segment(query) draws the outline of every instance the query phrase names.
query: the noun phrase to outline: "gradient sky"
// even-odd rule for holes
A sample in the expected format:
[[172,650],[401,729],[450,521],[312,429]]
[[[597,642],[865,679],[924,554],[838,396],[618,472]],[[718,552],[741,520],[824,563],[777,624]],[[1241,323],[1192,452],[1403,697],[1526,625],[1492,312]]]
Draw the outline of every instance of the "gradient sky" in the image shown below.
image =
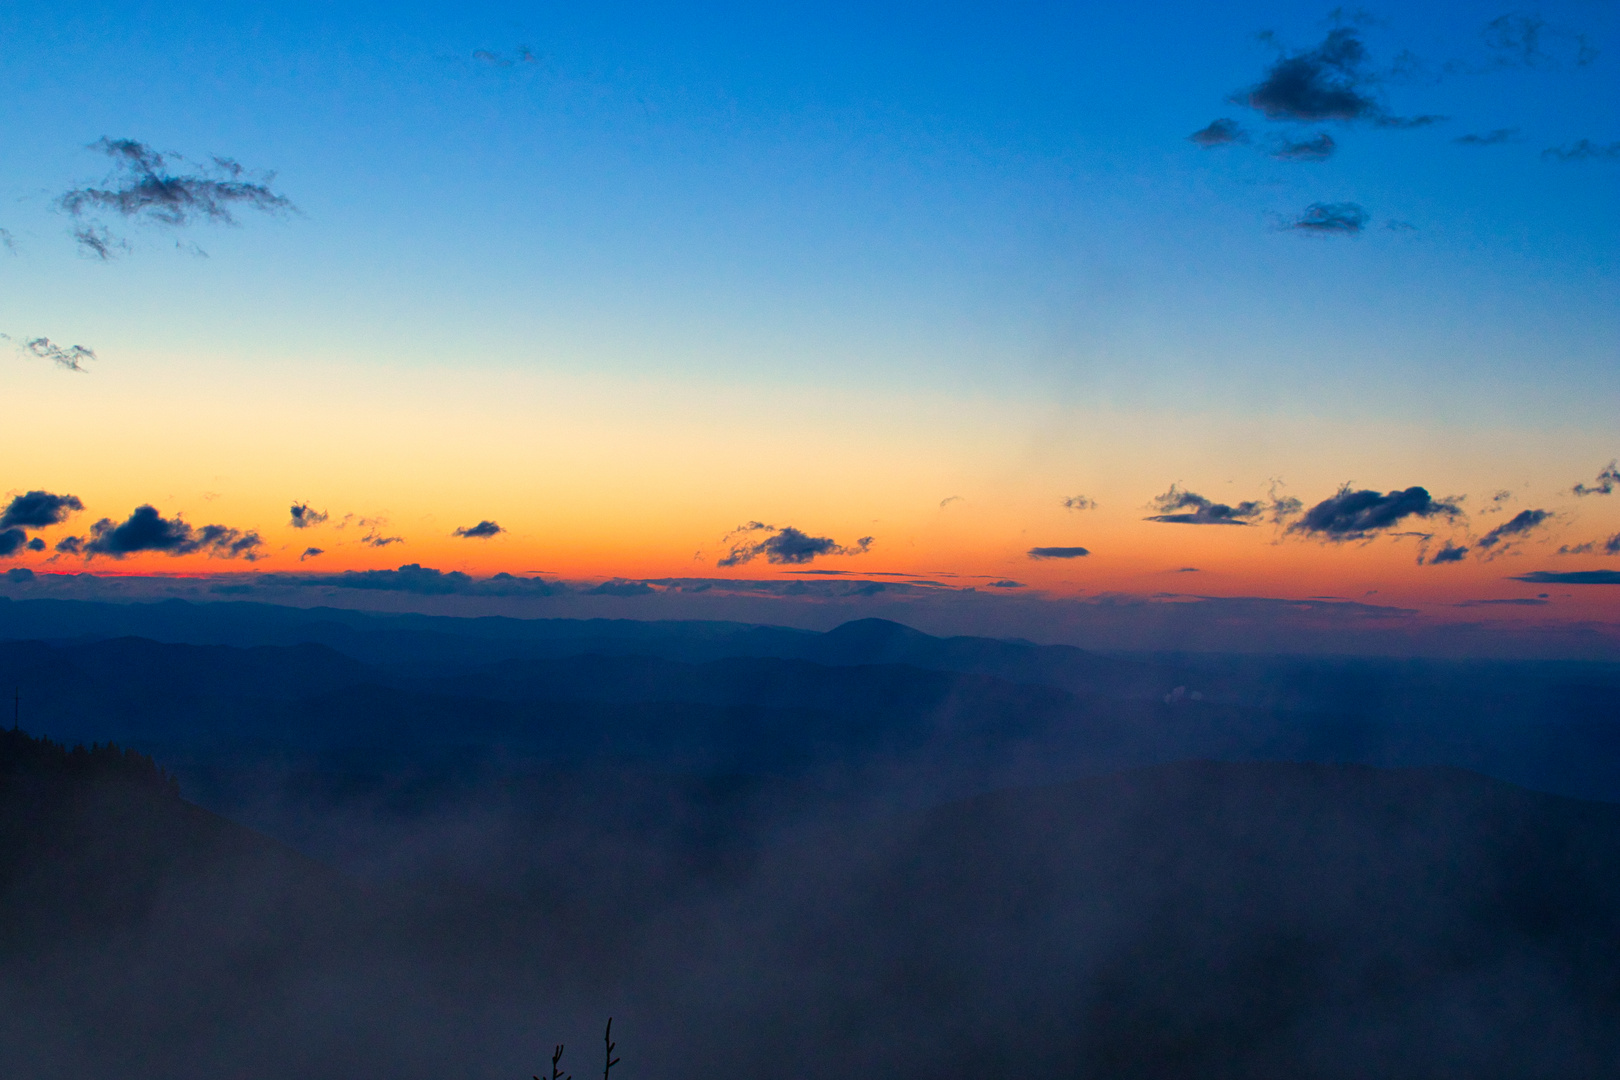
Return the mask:
[[[1620,452],[1620,298],[1615,264],[1620,167],[1620,5],[1574,1],[1536,5],[1451,4],[1341,11],[1296,4],[697,7],[437,5],[6,5],[0,169],[0,378],[6,404],[5,489],[76,495],[85,507],[4,563],[50,574],[334,573],[401,566],[581,579],[784,577],[809,568],[1020,585],[1054,595],[1340,596],[1446,609],[1478,599],[1550,599],[1503,616],[1615,621],[1620,587],[1557,576],[1619,567],[1620,493],[1579,495]],[[236,205],[236,224],[168,225],[109,209],[72,216],[62,195],[120,183],[100,139],[132,139],[169,156],[164,175],[201,175],[212,154],[235,160],[292,206],[274,214]],[[164,518],[258,534],[251,566],[218,547],[82,559],[52,548],[149,503]],[[1455,508],[1344,537],[1271,522],[1279,498],[1314,508],[1344,486],[1383,493],[1418,486]],[[1250,95],[1292,57],[1357,97],[1354,117],[1270,118]],[[720,563],[746,522],[793,528],[842,549],[799,562]],[[1147,521],[1172,484],[1216,504],[1265,503],[1243,526]],[[94,350],[80,374],[53,362],[37,339]],[[1188,138],[1221,117],[1237,122],[1242,140],[1210,147]],[[1322,69],[1324,42],[1363,46],[1359,67]],[[73,237],[88,226],[116,245],[103,260]],[[1521,532],[1479,542],[1524,511],[1546,511]],[[293,502],[330,515],[314,528],[290,527]],[[1031,549],[1084,547],[1086,557],[1033,559]],[[488,540],[453,535],[486,520],[504,530]],[[1457,562],[1428,562],[1447,542],[1469,551]]]

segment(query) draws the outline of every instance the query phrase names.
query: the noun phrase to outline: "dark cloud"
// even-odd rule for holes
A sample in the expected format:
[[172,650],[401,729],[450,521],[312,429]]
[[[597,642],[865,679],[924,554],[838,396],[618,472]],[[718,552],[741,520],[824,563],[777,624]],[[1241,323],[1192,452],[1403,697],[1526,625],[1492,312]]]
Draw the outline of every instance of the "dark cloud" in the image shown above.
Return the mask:
[[28,541],[26,546],[28,550],[38,552],[46,550],[47,545],[42,538],[36,537]]
[[1455,61],[1446,65],[1448,73],[1475,73],[1516,68],[1557,68],[1566,60],[1583,67],[1597,57],[1598,51],[1584,34],[1569,28],[1549,23],[1539,15],[1512,11],[1488,22],[1481,31],[1481,39],[1489,57],[1483,65]]
[[1620,533],[1616,533],[1603,541],[1592,541],[1573,546],[1565,545],[1559,548],[1558,554],[1587,554],[1599,552],[1609,555],[1620,555]]
[[301,529],[317,526],[328,520],[329,514],[325,512],[313,510],[308,504],[295,502],[289,509],[290,516],[289,527]]
[[1551,511],[1537,509],[1522,511],[1510,520],[1493,529],[1480,539],[1479,546],[1485,549],[1490,549],[1513,538],[1521,537],[1536,529],[1553,516]]
[[84,510],[80,499],[72,495],[57,495],[41,490],[33,490],[13,498],[0,515],[0,528],[15,526],[38,529],[60,524],[72,513]]
[[1620,160],[1620,141],[1603,144],[1596,143],[1589,139],[1583,138],[1574,143],[1561,147],[1552,147],[1543,151],[1542,158],[1567,162],[1595,160],[1610,161]]
[[325,554],[324,549],[313,547],[307,547],[300,557],[300,561],[304,561],[311,558]]
[[1076,495],[1062,499],[1062,505],[1067,509],[1078,511],[1093,510],[1097,508],[1097,501],[1085,495]]
[[[152,505],[141,505],[121,524],[105,518],[92,525],[89,538],[81,547],[86,556],[102,555],[120,559],[130,554],[149,551],[160,552],[175,556],[204,553],[210,557],[239,558],[252,561],[259,557],[263,544],[256,531],[246,532],[220,525],[208,525],[195,529],[177,516],[173,519],[164,519]],[[58,551],[67,550],[59,542]]]
[[1345,123],[1365,121],[1384,127],[1420,127],[1443,119],[1436,116],[1401,117],[1390,114],[1371,92],[1379,79],[1369,65],[1369,55],[1355,28],[1343,25],[1330,30],[1321,43],[1312,49],[1283,53],[1267,71],[1263,80],[1233,98],[1234,102],[1255,109],[1273,121],[1312,122],[1335,121]]
[[1323,161],[1331,157],[1336,149],[1336,142],[1327,132],[1320,132],[1313,138],[1297,141],[1284,141],[1277,145],[1271,156],[1279,160],[1296,161]]
[[1286,225],[1286,229],[1321,235],[1352,235],[1360,233],[1370,220],[1370,216],[1364,208],[1353,202],[1310,204],[1300,216]]
[[[1458,546],[1448,540],[1437,553],[1426,560],[1428,565],[1440,565],[1458,563],[1464,560],[1469,550],[1467,546]],[[1421,554],[1418,559],[1420,565],[1425,562],[1425,558]]]
[[11,528],[0,531],[0,558],[6,558],[13,557],[24,549],[27,541],[26,533],[21,528]]
[[1187,136],[1188,140],[1206,149],[1250,141],[1249,137],[1236,120],[1228,118],[1218,118],[1205,127]]
[[1180,489],[1178,485],[1173,484],[1169,490],[1152,501],[1152,508],[1159,512],[1144,520],[1169,523],[1207,525],[1249,525],[1265,513],[1266,505],[1260,501],[1246,501],[1234,506],[1214,502],[1198,494]]
[[1470,133],[1459,136],[1452,140],[1455,144],[1477,146],[1497,145],[1514,141],[1519,132],[1519,128],[1501,128],[1483,133]]
[[1025,584],[1020,582],[1008,579],[1004,579],[987,583],[987,587],[1001,589],[1011,589],[1026,588]]
[[404,538],[399,536],[388,536],[373,528],[368,534],[360,538],[359,542],[365,545],[378,548],[385,547],[397,543],[404,542]]
[[54,549],[57,553],[73,555],[83,554],[84,538],[75,536],[63,537],[55,544]]
[[[853,555],[865,553],[873,542],[872,536],[860,538],[853,546],[843,546],[828,538],[811,536],[792,526],[778,527],[755,521],[738,527],[721,540],[732,545],[727,553],[716,565],[723,567],[742,565],[762,555],[772,564],[803,564],[824,555]],[[766,533],[763,539],[753,540],[752,535]]]
[[467,595],[493,597],[524,596],[549,596],[568,591],[561,583],[500,573],[488,579],[476,579],[461,571],[443,571],[408,563],[394,570],[347,571],[334,575],[310,576],[285,574],[266,574],[262,580],[267,585],[320,586],[363,590],[406,593],[418,595]]
[[35,575],[34,571],[25,567],[14,567],[7,570],[5,574],[6,579],[12,583],[25,583],[30,582],[34,579]]
[[1502,598],[1466,600],[1453,605],[1462,608],[1497,606],[1543,606],[1550,602],[1542,596],[1535,598]]
[[[49,360],[66,370],[83,373],[88,370],[83,366],[85,361],[93,361],[97,359],[96,353],[91,349],[80,345],[60,346],[44,336],[18,341],[17,346],[20,351],[39,358]],[[0,339],[13,340],[9,335],[0,334]]]
[[626,597],[646,595],[656,592],[647,582],[616,579],[611,581],[603,582],[588,591],[586,595],[600,595]]
[[1601,470],[1593,484],[1576,483],[1571,490],[1575,496],[1602,495],[1611,494],[1620,482],[1620,462],[1612,461]]
[[1089,550],[1083,547],[1034,547],[1027,552],[1028,557],[1035,560],[1056,559],[1069,559],[1089,556]]
[[[114,170],[105,187],[81,187],[66,192],[56,201],[60,209],[78,218],[93,212],[109,212],[130,220],[149,222],[171,227],[184,227],[200,221],[229,225],[236,223],[235,212],[245,208],[272,214],[293,209],[290,200],[270,189],[274,173],[250,178],[243,167],[230,158],[215,157],[200,167],[177,155],[160,152],[136,140],[103,138],[89,147],[113,160]],[[102,241],[96,253],[107,258],[107,244]],[[173,165],[191,166],[192,172],[177,171]]]
[[483,520],[472,526],[468,527],[459,527],[453,531],[453,536],[470,539],[488,539],[507,531],[492,520]]
[[1457,517],[1462,513],[1453,500],[1434,500],[1424,488],[1416,486],[1383,494],[1372,490],[1353,490],[1346,484],[1333,496],[1312,507],[1289,530],[1334,541],[1361,539],[1389,528],[1408,518]]
[[1620,570],[1606,569],[1557,572],[1549,571],[1538,571],[1516,576],[1512,579],[1526,583],[1576,585],[1620,585]]

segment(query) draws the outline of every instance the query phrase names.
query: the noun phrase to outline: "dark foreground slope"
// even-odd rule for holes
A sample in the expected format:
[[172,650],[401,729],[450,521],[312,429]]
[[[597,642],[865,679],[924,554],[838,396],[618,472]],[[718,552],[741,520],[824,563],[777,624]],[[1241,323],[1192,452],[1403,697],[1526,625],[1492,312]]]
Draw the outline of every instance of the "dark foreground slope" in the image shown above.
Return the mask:
[[[459,871],[362,891],[270,843],[184,804],[162,783],[104,773],[7,779],[0,820],[10,876],[0,902],[7,938],[0,974],[0,1043],[13,1070],[35,1077],[530,1076],[553,1040],[585,1041],[606,1011],[616,1014],[625,1077],[796,1076],[825,1071],[949,1078],[1022,1073],[1074,1077],[1599,1077],[1620,1055],[1620,807],[1543,796],[1464,772],[1316,765],[1184,763],[958,801],[921,814],[845,819],[826,807],[773,831],[755,828],[759,802],[710,790],[702,800],[655,779],[548,784],[513,792],[505,819],[468,821],[468,835],[505,837]],[[601,832],[608,807],[641,799],[642,814]],[[534,856],[524,874],[486,872],[479,858],[506,865],[527,850]],[[649,874],[651,850],[669,856]]]

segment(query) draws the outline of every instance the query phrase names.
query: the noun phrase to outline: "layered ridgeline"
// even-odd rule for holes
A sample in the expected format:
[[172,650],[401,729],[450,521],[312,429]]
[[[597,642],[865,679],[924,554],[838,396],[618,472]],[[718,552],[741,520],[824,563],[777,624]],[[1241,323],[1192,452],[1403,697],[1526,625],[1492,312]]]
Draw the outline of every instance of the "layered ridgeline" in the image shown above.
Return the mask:
[[[1620,808],[1534,793],[1464,772],[1270,763],[1186,763],[985,795],[886,818],[822,819],[747,842],[729,858],[713,858],[749,805],[711,796],[710,830],[633,830],[643,844],[686,844],[656,880],[625,846],[594,861],[553,858],[526,875],[400,875],[384,886],[359,886],[186,803],[148,762],[113,750],[73,753],[13,733],[5,743],[0,812],[6,847],[0,1033],[12,1069],[34,1077],[529,1076],[559,1032],[583,1044],[606,1004],[616,1008],[626,1076],[798,1076],[818,1060],[843,1069],[948,1078],[1017,1072],[1082,1077],[1609,1076],[1620,1041]],[[581,810],[504,823],[513,844],[572,827],[589,833],[590,804],[649,794],[630,783],[537,788],[533,805],[561,796]]]

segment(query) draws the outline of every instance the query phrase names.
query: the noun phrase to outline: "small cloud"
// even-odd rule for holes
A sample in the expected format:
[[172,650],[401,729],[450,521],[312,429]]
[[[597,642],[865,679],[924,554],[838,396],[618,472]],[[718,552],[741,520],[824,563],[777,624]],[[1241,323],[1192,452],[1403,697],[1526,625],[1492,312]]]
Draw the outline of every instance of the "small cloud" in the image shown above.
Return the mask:
[[[874,537],[861,537],[854,545],[844,546],[829,538],[811,536],[792,526],[778,527],[754,521],[739,527],[723,537],[721,542],[731,544],[728,553],[717,562],[718,566],[727,567],[745,564],[762,555],[772,564],[805,564],[818,557],[829,555],[859,555],[869,550]],[[754,540],[754,535],[765,533],[763,539]]]
[[940,509],[943,509],[952,503],[965,501],[964,497],[958,495],[954,495],[942,499],[938,504]]
[[1199,568],[1195,567],[1180,567],[1173,571],[1175,573],[1194,573],[1201,572]]
[[1620,555],[1620,533],[1616,533],[1603,541],[1591,541],[1577,545],[1563,545],[1558,550],[1558,554],[1564,555],[1591,554],[1599,551],[1608,555]]
[[1263,80],[1231,99],[1236,103],[1253,108],[1270,120],[1305,123],[1331,121],[1346,123],[1366,121],[1381,127],[1403,128],[1425,126],[1443,119],[1437,116],[1402,117],[1391,114],[1371,93],[1379,78],[1369,67],[1369,54],[1355,27],[1341,25],[1329,31],[1323,41],[1312,49],[1282,53],[1265,74]]
[[[1469,550],[1466,546],[1458,546],[1448,540],[1435,555],[1427,559],[1428,565],[1439,565],[1459,563],[1464,560]],[[1419,562],[1420,566],[1425,562],[1424,558],[1420,553]]]
[[1089,550],[1083,547],[1034,547],[1027,552],[1028,557],[1035,560],[1058,559],[1070,559],[1089,556]]
[[604,582],[587,591],[587,595],[600,595],[624,597],[647,595],[656,591],[653,587],[642,581],[630,581],[619,579]]
[[1017,589],[1026,587],[1027,586],[1023,583],[1008,579],[1004,579],[987,583],[987,587],[1001,589]]
[[1206,149],[1247,142],[1249,138],[1237,121],[1229,118],[1218,118],[1205,127],[1187,136],[1188,140]]
[[5,576],[8,582],[16,584],[22,584],[32,582],[36,575],[34,571],[25,567],[13,567],[6,571]]
[[1416,486],[1383,494],[1372,490],[1352,490],[1347,483],[1333,496],[1313,507],[1289,530],[1337,542],[1364,538],[1389,528],[1408,518],[1457,517],[1463,513],[1453,500],[1434,500],[1424,488]]
[[1271,156],[1276,159],[1288,161],[1323,161],[1331,157],[1336,149],[1336,142],[1327,132],[1320,132],[1313,138],[1297,141],[1282,141],[1273,151]]
[[1493,529],[1480,539],[1479,546],[1484,549],[1491,549],[1502,543],[1529,534],[1553,516],[1551,511],[1536,509],[1522,511],[1511,519]]
[[[194,528],[178,517],[166,520],[152,505],[141,505],[121,524],[105,518],[92,525],[88,541],[82,543],[82,552],[87,556],[103,555],[117,559],[140,552],[160,552],[175,556],[204,553],[210,557],[237,558],[253,561],[259,557],[264,543],[255,531],[244,532],[217,524]],[[66,540],[57,544],[57,551],[71,550],[64,547]],[[77,538],[67,538],[76,542],[73,551],[78,551]]]
[[[16,342],[19,351],[38,358],[49,360],[66,370],[82,373],[87,372],[83,362],[98,360],[96,353],[91,349],[82,345],[60,346],[44,336]],[[0,334],[0,339],[15,340],[4,334]]]
[[1413,223],[1402,220],[1389,220],[1384,223],[1383,227],[1386,231],[1397,232],[1408,232],[1417,230],[1417,226]]
[[42,538],[36,537],[28,541],[26,546],[29,551],[40,552],[45,551],[47,546],[45,542]]
[[24,549],[27,541],[27,534],[21,528],[0,529],[0,558],[9,558],[15,556]]
[[1500,128],[1482,133],[1468,133],[1454,138],[1452,142],[1459,145],[1472,146],[1483,146],[1498,145],[1516,141],[1520,129],[1514,128]]
[[452,532],[454,536],[469,539],[488,539],[507,531],[492,520],[483,520],[472,526],[468,527],[459,527]]
[[1455,607],[1464,608],[1496,606],[1543,606],[1550,602],[1544,597],[1537,598],[1501,598],[1465,600],[1454,605]]
[[1159,512],[1144,520],[1168,523],[1202,525],[1250,525],[1266,511],[1265,503],[1256,500],[1246,501],[1234,506],[1218,503],[1173,484],[1167,492],[1155,498],[1150,506]]
[[1084,495],[1076,495],[1062,499],[1062,505],[1067,509],[1075,511],[1095,510],[1099,504],[1093,499]]
[[274,214],[292,209],[291,201],[270,189],[275,174],[264,174],[256,179],[248,179],[246,170],[232,159],[217,157],[189,172],[173,170],[171,164],[190,164],[177,154],[160,152],[137,140],[103,138],[89,147],[113,160],[114,172],[107,181],[109,187],[84,187],[69,190],[57,199],[58,208],[76,218],[95,211],[111,212],[126,219],[150,222],[171,227],[184,227],[201,220],[227,225],[236,224],[235,211],[246,208]]
[[49,527],[62,523],[70,514],[83,510],[83,503],[74,495],[57,495],[41,490],[33,490],[13,498],[0,515],[0,528],[15,526],[36,529]]
[[1620,585],[1620,570],[1606,569],[1557,572],[1549,571],[1537,571],[1513,577],[1512,580],[1540,584],[1583,585]]
[[534,64],[539,62],[539,58],[526,46],[520,46],[511,58],[489,50],[479,49],[472,52],[472,60],[495,68],[509,68],[522,64]]
[[1364,208],[1353,202],[1311,203],[1299,217],[1286,224],[1285,229],[1318,235],[1358,235],[1370,220],[1370,216]]
[[1552,147],[1541,152],[1544,159],[1566,162],[1579,161],[1613,161],[1620,160],[1620,141],[1603,144],[1596,143],[1589,139],[1583,138],[1564,147]]
[[1610,495],[1620,483],[1620,462],[1612,461],[1601,470],[1593,484],[1576,483],[1571,490],[1574,495],[1582,497],[1592,495]]
[[75,536],[68,536],[58,540],[53,549],[59,554],[78,555],[83,553],[84,542],[83,538]]
[[325,554],[324,549],[312,546],[306,548],[300,557],[300,561],[304,561]]
[[71,233],[78,245],[81,255],[103,261],[109,261],[116,257],[117,252],[130,250],[127,242],[114,236],[105,227],[96,225],[82,225],[74,228]]
[[426,595],[468,595],[498,597],[515,596],[549,596],[568,591],[566,586],[538,578],[523,578],[505,572],[480,581],[461,571],[442,571],[409,563],[394,570],[346,571],[340,574],[319,576],[268,574],[261,580],[268,585],[320,586]]
[[308,504],[295,502],[289,509],[290,517],[289,526],[298,529],[303,529],[317,526],[327,521],[329,513],[313,510]]

